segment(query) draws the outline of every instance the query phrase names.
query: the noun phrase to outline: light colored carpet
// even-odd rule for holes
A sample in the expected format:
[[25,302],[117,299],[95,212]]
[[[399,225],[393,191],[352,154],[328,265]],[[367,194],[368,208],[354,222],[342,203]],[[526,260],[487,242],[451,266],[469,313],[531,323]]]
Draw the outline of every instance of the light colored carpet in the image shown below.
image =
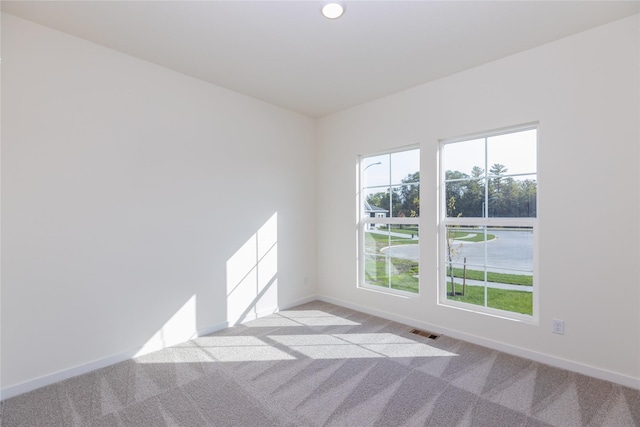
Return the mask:
[[302,306],[61,382],[2,402],[0,412],[1,426],[359,426],[577,426],[640,426],[640,391],[551,367],[443,336],[435,340],[412,334],[407,326],[322,302],[313,302]]

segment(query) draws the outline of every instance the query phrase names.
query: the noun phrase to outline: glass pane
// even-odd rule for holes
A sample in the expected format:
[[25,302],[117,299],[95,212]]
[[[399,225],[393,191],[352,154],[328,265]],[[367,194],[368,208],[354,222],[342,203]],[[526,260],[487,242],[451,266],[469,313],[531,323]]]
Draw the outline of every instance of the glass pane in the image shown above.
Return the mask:
[[389,259],[385,256],[365,255],[365,284],[380,286],[387,288],[389,287],[388,270],[389,272]]
[[488,179],[489,193],[487,215],[489,217],[536,217],[537,209],[536,200],[537,188],[536,175],[525,175],[527,176],[512,177],[492,178]]
[[517,228],[493,228],[488,231],[495,236],[495,241],[487,245],[487,283],[488,289],[487,306],[503,310],[525,314],[532,315],[533,267],[533,227],[519,227]]
[[446,291],[447,299],[464,302],[471,304],[484,306],[485,297],[484,272],[483,268],[473,267],[467,264],[463,263],[452,262],[447,264],[446,273]]
[[454,263],[465,263],[483,267],[486,264],[485,259],[485,250],[486,246],[485,242],[493,240],[495,236],[487,232],[486,227],[475,227],[447,226],[446,231],[447,232],[445,250],[445,259]]
[[388,154],[363,158],[361,165],[363,173],[363,188],[375,186],[390,185],[390,155]]
[[[389,257],[391,267],[390,272],[391,288],[408,292],[418,293],[418,283],[419,281],[418,276],[419,264],[417,260],[407,259],[409,258]],[[417,244],[415,245],[417,253]]]
[[[485,305],[485,287],[487,307],[532,315],[533,263],[533,227],[503,227],[497,228],[448,226],[447,231],[447,243],[445,247],[446,286],[447,298],[472,304]],[[452,294],[453,286],[456,293]]]
[[506,289],[502,289],[491,286],[487,288],[487,306],[492,308],[529,315],[533,315],[533,294],[529,291],[525,291]]
[[447,226],[447,232],[445,249],[446,271],[446,290],[448,299],[484,306],[485,302],[485,255],[486,241],[495,237],[487,233],[486,227]]
[[537,157],[536,153],[537,137],[537,129],[530,130],[501,135],[488,138],[487,145],[487,156],[490,173],[498,174],[491,171],[501,171],[501,174],[510,174],[533,173],[537,172]]
[[478,139],[446,144],[443,147],[443,171],[459,172],[469,177],[478,177],[483,176],[485,165],[485,138]]
[[511,270],[516,270],[520,272],[528,272],[529,276],[533,270],[533,227],[503,227],[487,229],[489,236],[495,236],[487,246],[487,264],[490,271],[512,274]]
[[381,250],[390,256],[418,261],[419,257],[419,230],[417,224],[396,224],[391,225],[390,234],[390,246],[387,248],[381,248]]
[[415,183],[415,184],[392,187],[392,194],[391,217],[418,217],[420,208],[419,191],[419,183]]
[[373,188],[364,190],[364,197],[363,216],[373,218],[384,218],[389,216],[391,201],[389,193],[389,187],[384,187],[382,188]]
[[[374,224],[364,224],[365,229],[364,234],[364,254],[374,254],[378,253],[379,245],[383,243],[388,246],[388,236],[385,234],[379,234],[376,230]],[[385,243],[383,239],[387,239]]]
[[485,179],[474,179],[470,180],[448,182],[445,184],[446,190],[446,213],[447,217],[483,217],[484,210],[485,190]]
[[419,174],[420,166],[419,149],[413,149],[415,150],[404,151],[391,154],[391,184],[400,184],[410,182],[419,182]]
[[394,289],[418,293],[419,231],[417,224],[404,224],[400,225],[393,225],[389,227],[365,230],[365,275],[366,283],[383,286],[389,286]]

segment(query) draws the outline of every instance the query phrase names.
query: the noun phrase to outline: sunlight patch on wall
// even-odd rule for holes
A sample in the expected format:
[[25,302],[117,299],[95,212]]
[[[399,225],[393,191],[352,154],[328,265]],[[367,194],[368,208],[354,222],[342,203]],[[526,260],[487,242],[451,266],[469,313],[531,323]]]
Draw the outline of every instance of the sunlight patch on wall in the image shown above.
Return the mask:
[[192,339],[197,336],[196,311],[196,295],[193,295],[179,310],[175,312],[171,318],[150,338],[134,356],[137,357],[170,346]]
[[273,313],[277,310],[278,301],[277,282],[278,262],[277,241],[278,232],[277,223],[277,212],[263,224],[258,231],[254,234],[228,259],[226,264],[227,282],[227,320],[232,325],[257,318],[262,315]]

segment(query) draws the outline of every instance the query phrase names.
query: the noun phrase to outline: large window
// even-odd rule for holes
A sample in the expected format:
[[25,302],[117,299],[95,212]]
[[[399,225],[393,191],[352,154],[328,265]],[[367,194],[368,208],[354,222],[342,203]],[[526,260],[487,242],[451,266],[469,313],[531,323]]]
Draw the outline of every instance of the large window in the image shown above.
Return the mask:
[[360,286],[392,292],[417,294],[419,290],[418,284],[419,266],[419,227],[418,220],[420,212],[419,190],[420,186],[419,165],[419,148],[361,158],[360,165],[361,176],[360,231],[359,281]]
[[461,140],[443,141],[441,147],[441,196],[440,223],[441,247],[440,302],[516,318],[535,316],[535,264],[537,221],[537,127],[530,126]]

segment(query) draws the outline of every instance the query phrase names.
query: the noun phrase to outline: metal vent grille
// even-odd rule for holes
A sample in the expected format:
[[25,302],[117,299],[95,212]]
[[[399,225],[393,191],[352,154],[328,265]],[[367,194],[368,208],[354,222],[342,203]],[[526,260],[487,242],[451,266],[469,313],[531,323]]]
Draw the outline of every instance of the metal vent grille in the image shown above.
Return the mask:
[[425,331],[417,329],[412,329],[410,332],[414,334],[429,338],[434,340],[439,339],[440,335],[427,331]]

